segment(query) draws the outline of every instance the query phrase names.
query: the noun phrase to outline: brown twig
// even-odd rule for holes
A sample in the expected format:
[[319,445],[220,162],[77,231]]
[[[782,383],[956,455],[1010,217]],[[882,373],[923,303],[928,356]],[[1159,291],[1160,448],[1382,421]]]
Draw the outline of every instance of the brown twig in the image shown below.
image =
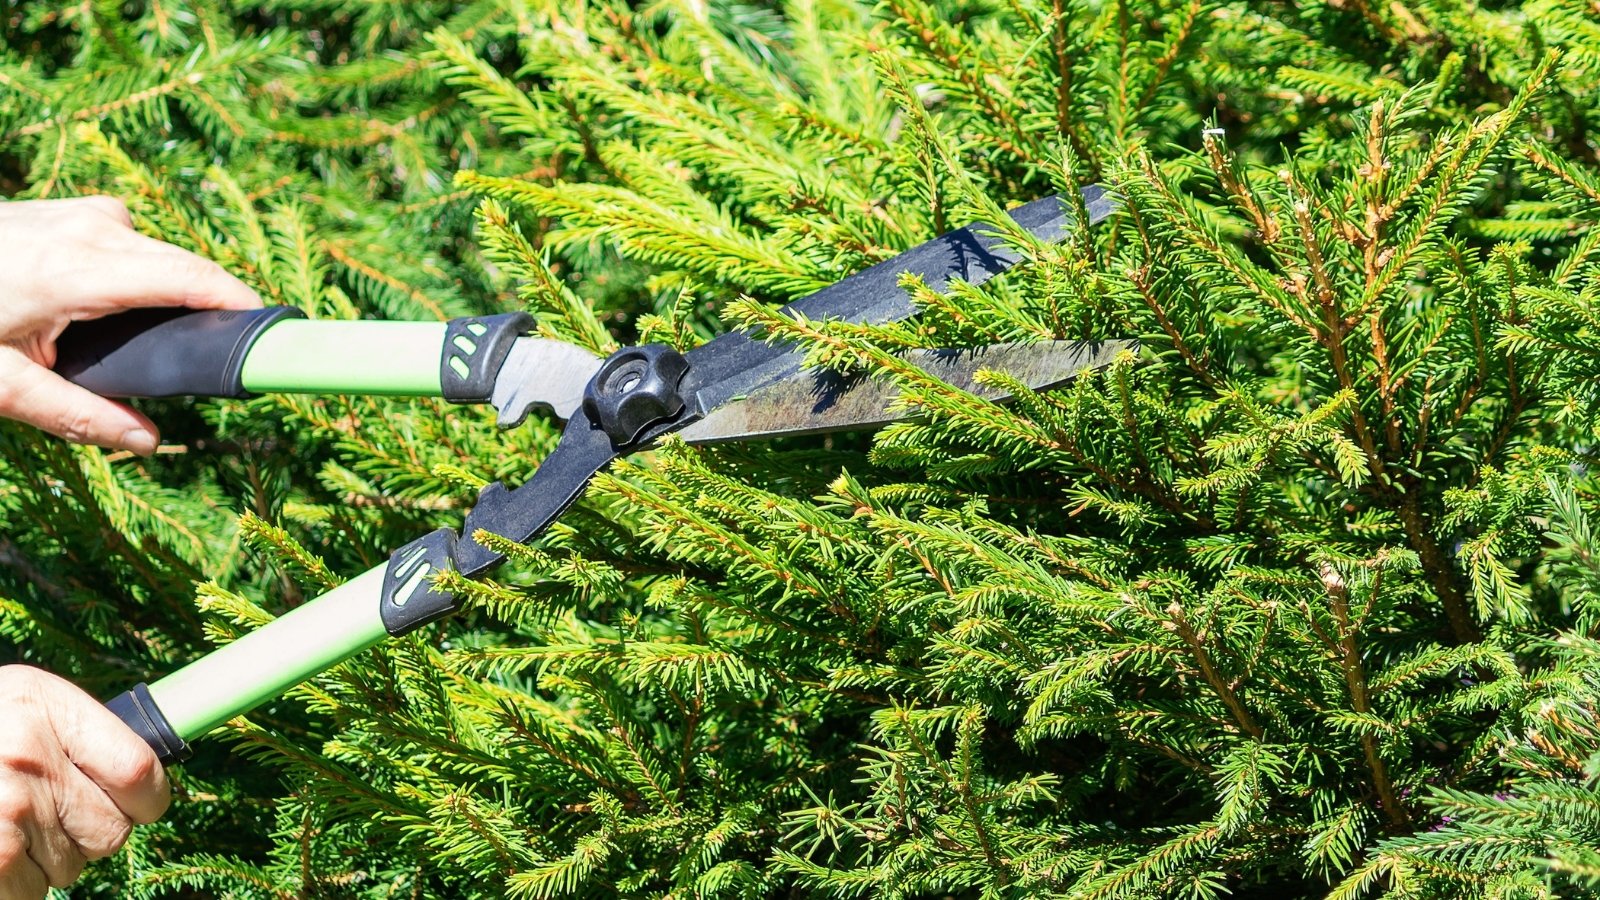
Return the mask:
[[[1357,713],[1368,716],[1373,714],[1357,637],[1357,628],[1351,621],[1348,589],[1341,575],[1330,565],[1324,564],[1321,571],[1322,581],[1330,599],[1330,607],[1339,628],[1340,661],[1351,698],[1352,706]],[[1392,825],[1400,829],[1410,824],[1410,815],[1400,801],[1377,747],[1376,738],[1368,732],[1359,737],[1363,753],[1381,804]]]
[[1264,739],[1264,731],[1247,709],[1230,683],[1217,669],[1202,640],[1184,614],[1181,604],[1175,601],[1166,609],[1178,634],[1189,648],[1201,675],[1228,709],[1234,720],[1241,728],[1257,740]]

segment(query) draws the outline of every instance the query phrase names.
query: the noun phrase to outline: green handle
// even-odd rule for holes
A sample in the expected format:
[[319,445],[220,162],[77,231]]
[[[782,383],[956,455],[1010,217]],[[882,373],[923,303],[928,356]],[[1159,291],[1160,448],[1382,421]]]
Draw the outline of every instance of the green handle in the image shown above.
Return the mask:
[[233,396],[270,392],[363,394],[443,397],[455,402],[484,402],[490,398],[496,377],[516,338],[531,329],[532,320],[524,313],[462,318],[444,322],[306,320],[298,310],[282,307],[240,311],[194,311],[178,309],[142,309],[72,325],[57,339],[57,373],[106,397]]
[[389,637],[380,614],[380,601],[386,565],[380,565],[150,685],[151,695],[178,735],[186,740],[193,739]]
[[148,686],[142,684],[106,704],[155,750],[165,764],[180,761],[188,756],[187,742],[389,637],[380,610],[386,565],[380,565]]
[[441,357],[445,343],[447,323],[373,321],[291,320],[278,323],[259,336],[243,363],[242,382],[248,392],[330,393],[441,396]]

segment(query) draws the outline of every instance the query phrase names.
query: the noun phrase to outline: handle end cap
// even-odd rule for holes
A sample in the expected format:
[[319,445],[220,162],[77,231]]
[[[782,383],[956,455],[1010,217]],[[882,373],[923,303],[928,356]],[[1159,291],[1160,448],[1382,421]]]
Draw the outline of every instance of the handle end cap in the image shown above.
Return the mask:
[[192,755],[192,749],[173,729],[154,701],[146,683],[140,683],[131,690],[112,699],[105,705],[153,749],[164,766],[188,760]]

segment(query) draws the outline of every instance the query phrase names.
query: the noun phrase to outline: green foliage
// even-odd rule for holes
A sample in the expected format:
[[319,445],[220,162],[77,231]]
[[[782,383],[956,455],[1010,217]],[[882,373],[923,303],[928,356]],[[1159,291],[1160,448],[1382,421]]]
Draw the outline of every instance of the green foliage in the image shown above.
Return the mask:
[[[369,3],[281,0],[258,8],[219,2],[8,6],[0,62],[0,179],[18,197],[105,191],[129,198],[141,228],[219,259],[270,298],[318,316],[424,318],[528,308],[544,333],[599,351],[645,338],[689,348],[734,325],[803,344],[816,364],[897,381],[912,417],[876,433],[704,449],[673,442],[618,466],[533,547],[494,542],[512,558],[489,582],[449,581],[470,603],[460,619],[374,651],[221,728],[180,771],[175,812],[87,880],[84,896],[883,897],[1592,897],[1600,883],[1600,583],[1592,464],[1600,370],[1599,29],[1589,0],[1392,2],[796,0],[774,3]],[[173,451],[147,462],[63,446],[14,427],[0,432],[0,648],[109,694],[271,619],[431,527],[454,525],[487,480],[522,481],[558,436],[548,420],[498,435],[487,413],[427,401],[288,396],[158,406]],[[907,286],[925,311],[909,325],[855,326],[785,317],[775,308],[946,229],[1094,179],[1116,187],[1122,212],[1051,247],[1011,234],[1027,262],[983,288]],[[1137,336],[1143,349],[1056,392],[1031,392],[1002,408],[931,378],[893,354],[905,348]]]

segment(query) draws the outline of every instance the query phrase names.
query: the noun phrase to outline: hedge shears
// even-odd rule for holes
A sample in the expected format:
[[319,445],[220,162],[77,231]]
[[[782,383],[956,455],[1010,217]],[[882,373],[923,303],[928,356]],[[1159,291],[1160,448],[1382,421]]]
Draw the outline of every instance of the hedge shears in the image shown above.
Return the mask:
[[[479,530],[524,543],[541,534],[611,462],[673,434],[696,444],[873,428],[905,416],[892,383],[805,367],[805,350],[746,330],[728,332],[684,353],[660,344],[625,347],[602,359],[581,348],[530,334],[534,321],[524,313],[421,322],[309,320],[293,307],[247,311],[139,310],[71,326],[58,342],[57,372],[102,395],[118,397],[241,396],[270,392],[428,396],[494,406],[501,427],[513,427],[538,408],[566,421],[556,447],[523,485],[512,489],[497,481],[483,488],[459,531],[442,527],[399,548],[382,564],[151,684],[140,684],[107,704],[169,764],[188,758],[191,740],[387,638],[400,636],[456,612],[461,601],[436,586],[434,574],[450,568],[468,578],[483,577],[505,558],[472,538]],[[917,311],[901,279],[910,274],[938,292],[958,281],[977,286],[1015,263],[1021,254],[986,225],[968,225],[901,253],[783,308],[788,316],[866,324],[903,320]],[[1003,371],[1036,391],[1059,386],[1081,372],[1106,366],[1136,342],[1109,340],[990,345],[974,349],[911,351],[906,360],[941,380],[988,399],[1005,400],[1003,392],[977,383],[979,370]],[[1077,205],[1054,195],[1010,210],[1014,224],[1044,243],[1062,240],[1076,222]],[[1114,198],[1096,186],[1080,192],[1091,225],[1111,213]]]

